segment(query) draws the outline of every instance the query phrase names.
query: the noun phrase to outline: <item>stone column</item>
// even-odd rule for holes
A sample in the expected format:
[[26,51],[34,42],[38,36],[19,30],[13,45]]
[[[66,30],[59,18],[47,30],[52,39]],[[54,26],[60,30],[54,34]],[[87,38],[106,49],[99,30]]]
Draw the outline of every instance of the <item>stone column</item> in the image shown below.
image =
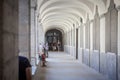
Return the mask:
[[98,11],[98,7],[96,5],[96,10],[93,22],[93,51],[91,55],[90,53],[91,59],[90,57],[91,62],[90,63],[91,67],[98,71],[99,73],[100,69],[100,51],[99,53],[100,49],[100,20]]
[[64,45],[66,45],[66,34],[64,32]]
[[85,49],[86,44],[85,46],[86,43],[86,39],[85,41],[86,38],[86,34],[85,36],[86,33],[85,32],[86,28],[85,30],[86,25],[84,23],[83,28],[83,34],[82,32],[83,36],[83,49]]
[[73,23],[72,34],[72,40],[71,51],[71,55],[74,56],[74,25]]
[[65,45],[65,49],[64,49],[67,54],[67,32],[65,32],[64,35],[64,39]]
[[73,51],[74,54],[75,59],[76,57],[76,26],[74,29],[74,44],[73,49],[74,53]]
[[70,34],[71,38],[70,46],[72,46],[72,29],[70,30],[71,36]]
[[78,38],[79,40],[78,35],[78,27],[76,30],[76,59],[78,59]]
[[74,38],[73,42],[74,41],[73,45],[75,48],[76,42],[76,28],[74,28]]
[[74,27],[72,30],[72,48],[74,45]]
[[80,50],[82,51],[80,51],[82,55],[82,63],[84,60],[83,50],[84,48],[84,24],[82,24],[80,28]]
[[69,45],[70,47],[71,37],[71,32],[69,30]]
[[67,32],[67,48],[69,44],[69,39],[68,30]]
[[68,44],[70,47],[70,32],[68,32],[68,42],[69,40]]
[[90,51],[94,50],[93,49],[93,21],[90,21]]
[[30,1],[28,0],[19,0],[19,46],[20,54],[18,55],[26,56],[29,60],[30,58]]
[[89,66],[90,62],[89,63],[90,59],[89,61],[90,57],[89,55],[90,51],[89,52],[90,48],[89,46],[90,38],[89,40],[90,33],[90,29],[89,16],[87,14],[87,20],[85,24],[85,33],[84,31],[85,35],[85,45],[84,43],[85,47],[84,52],[83,51],[84,58],[83,59],[85,60],[83,60],[85,64]]
[[105,15],[102,15],[100,18],[100,51],[101,53],[105,53]]
[[67,31],[67,49],[69,45],[69,33]]
[[118,8],[118,53],[120,56],[120,5]]
[[73,44],[73,30],[71,28],[71,47]]
[[86,32],[85,37],[85,43],[86,41],[85,46],[86,44],[85,48],[88,49],[90,48],[89,41],[90,43],[90,24],[89,17],[88,15],[86,23],[85,26],[86,24],[85,29],[85,34]]
[[67,45],[67,32],[65,32],[65,45]]
[[85,49],[89,48],[88,47],[88,28],[87,23],[86,21],[85,28]]
[[96,12],[94,17],[93,26],[93,49],[95,50],[99,50],[100,48],[100,20],[98,11],[98,7],[96,5]]
[[30,23],[31,23],[30,28],[31,29],[30,32],[30,40],[31,40],[30,44],[31,50],[30,48],[31,52],[30,50],[31,56],[31,64],[35,66],[35,62],[36,58],[35,60],[36,52],[35,51],[36,47],[36,43],[35,45],[36,41],[36,35],[35,37],[36,33],[34,32],[38,32],[36,30],[36,26],[35,21],[36,23],[36,17],[35,12],[36,6],[35,1],[31,0],[31,8],[30,13],[31,11],[30,16],[31,16],[30,19],[31,20]]
[[118,35],[117,33],[118,37],[118,80],[120,80],[120,5],[118,8]]
[[105,16],[106,16],[106,27],[105,31],[106,29],[105,37],[106,35],[105,42],[106,43],[105,46],[106,52],[118,53],[117,52],[117,27],[118,21],[117,23],[118,19],[118,12],[116,8],[115,9],[115,5],[113,1],[112,3],[113,0],[111,0],[110,7],[109,6],[108,11]]
[[118,74],[117,70],[118,68],[117,69],[118,62],[117,61],[118,59],[116,53],[117,55],[117,46],[118,42],[117,39],[117,35],[118,25],[117,27],[118,23],[118,12],[115,6],[114,1],[115,0],[111,0],[110,3],[110,7],[109,5],[108,11],[105,16],[106,27],[105,30],[106,30],[105,33],[105,51],[107,54],[107,76],[112,80],[117,80],[118,76],[117,78]]
[[74,39],[73,29],[72,27],[72,48],[73,46],[73,39],[74,41],[73,37]]
[[0,80],[18,80],[18,0],[0,0]]
[[35,51],[36,61],[36,65],[38,65],[39,61],[39,56],[38,54],[39,50],[38,52],[39,40],[39,21],[38,17],[39,19],[38,12],[36,9],[35,14],[35,18],[36,16],[35,23]]
[[93,20],[91,20],[90,23],[90,59],[89,57],[90,61],[90,65],[92,68],[92,59],[93,47]]
[[64,43],[66,47],[66,33],[64,33]]
[[80,28],[80,48],[83,48],[83,42],[84,44],[83,37],[83,24]]
[[71,45],[71,30],[69,31],[70,41],[70,47]]
[[80,48],[80,27],[78,27],[78,48]]
[[44,41],[44,35],[43,26],[41,22],[39,22],[38,25],[38,43],[42,43],[43,45]]

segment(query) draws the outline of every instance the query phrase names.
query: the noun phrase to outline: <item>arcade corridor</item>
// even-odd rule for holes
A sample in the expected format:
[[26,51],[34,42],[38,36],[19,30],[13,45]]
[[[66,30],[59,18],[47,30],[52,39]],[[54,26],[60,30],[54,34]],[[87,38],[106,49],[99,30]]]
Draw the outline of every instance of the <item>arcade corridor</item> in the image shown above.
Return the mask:
[[85,65],[81,63],[79,63],[79,61],[73,58],[73,57],[66,53],[62,52],[49,52],[49,58],[47,58],[47,67],[42,67],[39,65],[38,65],[35,75],[33,76],[33,80],[109,80],[106,77],[100,74],[96,71],[94,69],[90,68]]
[[[30,63],[29,66],[29,72],[32,68],[32,72],[33,80],[91,80],[108,80],[104,78],[106,77],[110,80],[120,80],[120,0],[0,0],[0,80],[18,80],[19,71],[19,56],[23,56],[27,58]],[[50,56],[47,60],[48,62],[47,67],[44,68],[39,66],[39,56],[42,52],[46,44],[48,44],[48,50],[52,52],[50,52]],[[42,49],[39,48],[42,46]],[[26,67],[24,71],[26,71]]]

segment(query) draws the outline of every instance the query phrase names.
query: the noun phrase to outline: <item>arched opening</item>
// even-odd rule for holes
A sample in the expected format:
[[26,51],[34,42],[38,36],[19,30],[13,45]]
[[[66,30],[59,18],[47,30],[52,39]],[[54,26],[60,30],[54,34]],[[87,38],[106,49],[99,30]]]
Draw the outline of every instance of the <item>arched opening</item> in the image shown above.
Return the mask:
[[48,30],[45,35],[45,42],[47,42],[49,46],[49,51],[63,51],[63,47],[62,36],[62,32],[56,29],[51,29],[53,30]]

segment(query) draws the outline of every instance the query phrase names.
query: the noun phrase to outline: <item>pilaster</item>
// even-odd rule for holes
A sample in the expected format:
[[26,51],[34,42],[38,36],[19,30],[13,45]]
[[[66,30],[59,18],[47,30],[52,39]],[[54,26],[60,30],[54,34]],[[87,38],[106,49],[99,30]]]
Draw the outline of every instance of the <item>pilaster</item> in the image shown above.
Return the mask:
[[89,15],[87,15],[87,21],[85,25],[85,43],[86,47],[85,45],[86,49],[88,49],[90,48],[90,26]]
[[118,12],[116,8],[115,9],[115,5],[113,1],[112,3],[113,0],[111,0],[110,4],[110,8],[109,6],[108,11],[105,16],[106,17],[106,21],[104,22],[106,22],[106,26],[105,31],[106,29],[105,33],[106,31],[105,36],[106,36],[105,41],[105,48],[106,50],[104,51],[108,52],[117,53],[117,42],[118,44],[117,39],[117,35],[118,25],[117,27],[118,23]]
[[100,20],[98,11],[98,7],[96,5],[96,12],[94,17],[93,26],[93,49],[95,50],[99,50],[100,48]]

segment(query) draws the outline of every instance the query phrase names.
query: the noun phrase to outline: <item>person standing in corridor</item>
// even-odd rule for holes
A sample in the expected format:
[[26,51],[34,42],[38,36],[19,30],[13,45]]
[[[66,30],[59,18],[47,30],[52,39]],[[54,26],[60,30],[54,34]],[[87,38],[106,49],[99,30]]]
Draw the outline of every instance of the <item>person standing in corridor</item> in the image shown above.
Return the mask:
[[46,57],[48,57],[48,50],[49,48],[48,43],[45,43],[44,47],[45,51],[44,49]]
[[31,67],[31,65],[29,61],[26,57],[20,56],[19,57],[19,80],[32,80]]
[[41,64],[41,56],[44,49],[42,44],[40,43],[38,47],[38,52],[40,64]]

